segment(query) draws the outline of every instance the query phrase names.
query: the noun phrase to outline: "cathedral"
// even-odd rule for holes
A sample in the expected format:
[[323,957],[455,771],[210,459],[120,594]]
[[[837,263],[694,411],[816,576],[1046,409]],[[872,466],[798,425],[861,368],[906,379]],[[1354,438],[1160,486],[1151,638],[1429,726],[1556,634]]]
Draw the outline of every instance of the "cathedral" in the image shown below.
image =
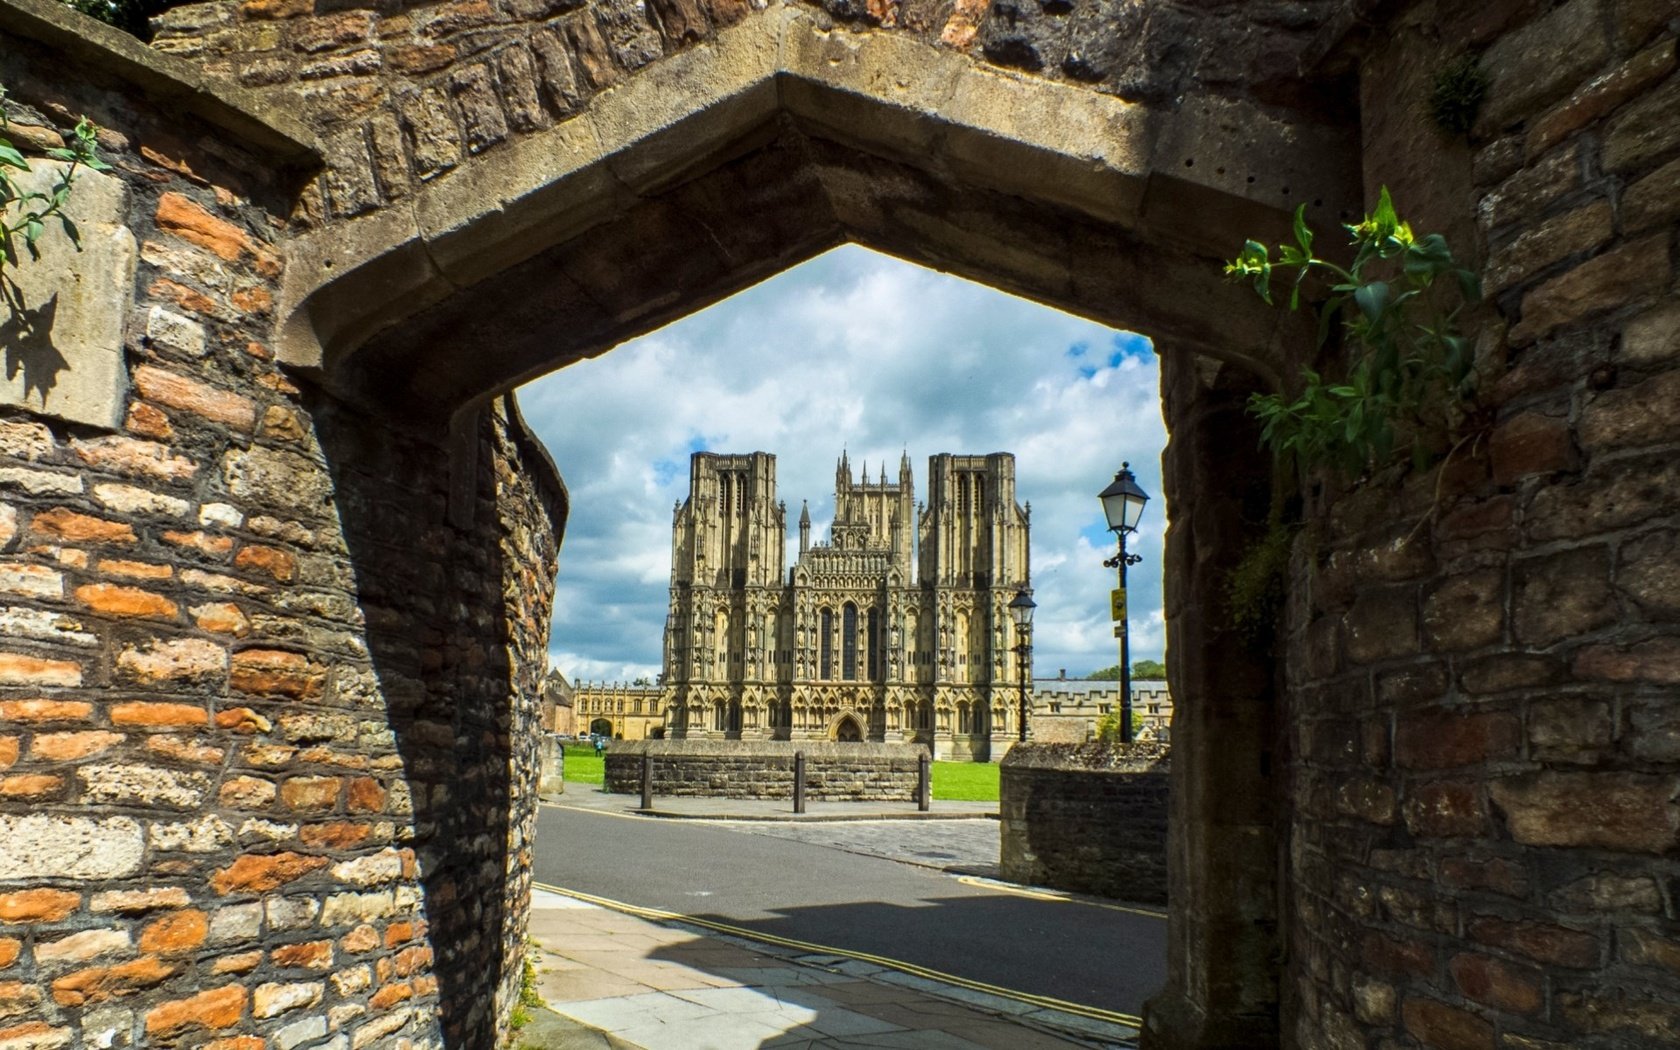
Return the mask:
[[844,453],[837,467],[833,522],[828,543],[813,543],[808,507],[799,514],[797,560],[786,568],[787,508],[777,497],[775,456],[763,452],[729,455],[700,452],[691,457],[689,496],[674,511],[671,580],[662,679],[667,735],[677,738],[878,741],[926,744],[939,760],[999,760],[1016,736],[1019,673],[1008,603],[1029,581],[1029,506],[1016,504],[1013,455],[934,455],[929,459],[927,503],[918,503],[907,453],[892,481],[884,463],[875,481],[866,465],[857,480]]

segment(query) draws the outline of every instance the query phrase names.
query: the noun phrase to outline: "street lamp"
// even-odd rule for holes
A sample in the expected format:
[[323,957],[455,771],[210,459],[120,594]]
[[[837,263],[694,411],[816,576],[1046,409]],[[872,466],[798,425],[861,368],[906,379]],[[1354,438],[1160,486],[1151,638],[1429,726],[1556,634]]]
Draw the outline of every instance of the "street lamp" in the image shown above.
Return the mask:
[[1116,473],[1113,482],[1098,494],[1110,530],[1117,535],[1118,553],[1103,563],[1106,567],[1117,568],[1119,585],[1112,598],[1111,606],[1113,617],[1119,623],[1114,632],[1120,640],[1121,743],[1131,743],[1133,738],[1130,684],[1129,641],[1129,625],[1127,603],[1127,567],[1141,561],[1140,556],[1126,553],[1126,535],[1135,531],[1149,497],[1137,484],[1127,462],[1123,462],[1122,469]]
[[1015,625],[1016,644],[1014,648],[1017,658],[1019,693],[1018,740],[1026,743],[1028,728],[1028,666],[1031,650],[1030,638],[1033,614],[1036,606],[1027,588],[1022,586],[1007,607]]

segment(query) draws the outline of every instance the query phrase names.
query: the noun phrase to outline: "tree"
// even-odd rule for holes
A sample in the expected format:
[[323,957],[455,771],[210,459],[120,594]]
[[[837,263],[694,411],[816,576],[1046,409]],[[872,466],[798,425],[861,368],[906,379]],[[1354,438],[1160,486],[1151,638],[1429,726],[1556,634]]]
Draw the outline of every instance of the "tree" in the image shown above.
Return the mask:
[[[1095,727],[1096,739],[1101,742],[1120,742],[1120,714],[1117,707],[1100,717]],[[1134,709],[1132,713],[1132,736],[1136,741],[1145,723],[1142,713]]]
[[[1131,676],[1133,680],[1163,680],[1167,677],[1164,662],[1149,660],[1140,660],[1133,663]],[[1120,669],[1118,663],[1092,672],[1087,676],[1088,680],[1115,681],[1120,680]]]

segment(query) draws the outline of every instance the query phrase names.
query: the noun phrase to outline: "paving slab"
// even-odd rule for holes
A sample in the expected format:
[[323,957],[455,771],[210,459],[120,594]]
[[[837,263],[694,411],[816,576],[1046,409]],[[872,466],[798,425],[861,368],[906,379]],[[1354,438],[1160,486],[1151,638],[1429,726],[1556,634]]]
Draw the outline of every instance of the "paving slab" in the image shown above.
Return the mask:
[[544,890],[533,891],[533,932],[538,945],[539,990],[551,1010],[577,1026],[567,1037],[617,1041],[551,1045],[521,1036],[520,1050],[578,1046],[670,1050],[760,1050],[764,1048],[964,1050],[1037,1050],[1132,1046],[1135,1033],[1113,1026],[1093,1034],[1074,1031],[1037,1006],[954,988],[841,956],[779,950],[665,921],[655,921]]

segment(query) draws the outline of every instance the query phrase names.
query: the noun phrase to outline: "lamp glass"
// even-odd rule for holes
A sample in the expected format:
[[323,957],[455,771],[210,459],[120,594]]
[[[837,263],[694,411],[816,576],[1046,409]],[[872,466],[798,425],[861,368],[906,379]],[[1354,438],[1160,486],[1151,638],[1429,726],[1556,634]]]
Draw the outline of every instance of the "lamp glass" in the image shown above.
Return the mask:
[[1025,628],[1030,627],[1036,605],[1026,589],[1022,588],[1017,593],[1008,606],[1010,613],[1017,628]]
[[1136,483],[1135,478],[1127,465],[1123,465],[1111,484],[1098,494],[1110,532],[1131,532],[1135,530],[1149,497]]

